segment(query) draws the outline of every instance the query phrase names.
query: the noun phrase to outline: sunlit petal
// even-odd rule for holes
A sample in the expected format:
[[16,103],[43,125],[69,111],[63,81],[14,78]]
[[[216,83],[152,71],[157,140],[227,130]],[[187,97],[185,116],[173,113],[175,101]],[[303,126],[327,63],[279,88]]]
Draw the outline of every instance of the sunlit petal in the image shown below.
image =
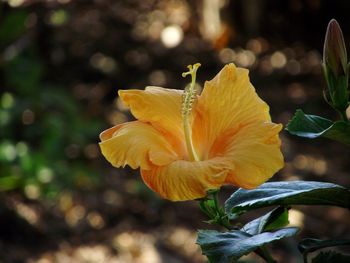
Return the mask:
[[248,74],[248,70],[240,68],[236,68],[233,64],[228,64],[210,81],[206,81],[202,94],[199,96],[196,108],[196,117],[194,122],[193,131],[194,139],[196,144],[200,149],[204,158],[207,158],[206,153],[218,136],[230,129],[246,125],[253,122],[260,121],[270,121],[269,108],[267,104],[259,98],[249,80]]
[[155,166],[150,170],[142,170],[141,174],[144,181],[148,186],[164,198],[174,201],[190,200],[203,197],[206,195],[206,191],[210,189],[217,189],[223,184],[228,173],[232,170],[233,166],[224,158],[217,158],[205,161],[193,162],[181,160],[176,161],[166,166],[157,167]]
[[181,112],[182,98],[183,90],[168,89],[157,87],[148,87],[144,90],[120,90],[118,93],[123,102],[128,106],[129,106],[132,113],[138,120],[151,123],[153,127],[154,127],[162,133],[166,134],[169,141],[177,150],[178,154],[184,151],[183,132]]
[[226,183],[231,183],[244,188],[254,188],[263,183],[275,174],[278,170],[282,168],[284,163],[282,154],[280,150],[280,145],[281,143],[278,134],[282,127],[283,126],[272,123],[255,123],[247,126],[242,127],[238,130],[234,130],[225,134],[215,142],[211,150],[210,155],[220,156],[222,155],[232,160],[234,167],[234,171],[227,176]]
[[100,147],[102,152],[105,157],[113,166],[118,167],[128,165],[134,169],[140,167],[145,170],[150,169],[151,165],[166,165],[177,159],[177,155],[161,133],[160,133],[149,124],[137,121],[135,121],[115,126],[105,131],[100,136],[101,140]]

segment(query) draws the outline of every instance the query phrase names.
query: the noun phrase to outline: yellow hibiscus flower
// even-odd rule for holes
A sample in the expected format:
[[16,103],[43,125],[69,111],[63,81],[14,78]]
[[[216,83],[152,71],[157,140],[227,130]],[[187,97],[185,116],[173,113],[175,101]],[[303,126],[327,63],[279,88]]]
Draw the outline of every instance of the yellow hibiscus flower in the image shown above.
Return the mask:
[[127,165],[135,169],[140,167],[143,180],[151,189],[158,193],[164,198],[175,201],[188,200],[204,197],[208,190],[220,188],[224,184],[231,184],[248,189],[255,188],[267,180],[282,167],[284,163],[282,154],[280,150],[280,141],[278,134],[282,128],[281,124],[272,123],[270,118],[268,105],[259,98],[249,80],[248,70],[236,67],[233,63],[224,67],[212,80],[205,83],[203,91],[200,95],[194,95],[196,65],[186,74],[192,74],[192,84],[185,90],[167,89],[159,87],[148,87],[144,90],[119,90],[118,94],[123,102],[130,107],[131,112],[137,120],[115,126],[102,132],[100,146],[104,156],[114,167],[123,167]]

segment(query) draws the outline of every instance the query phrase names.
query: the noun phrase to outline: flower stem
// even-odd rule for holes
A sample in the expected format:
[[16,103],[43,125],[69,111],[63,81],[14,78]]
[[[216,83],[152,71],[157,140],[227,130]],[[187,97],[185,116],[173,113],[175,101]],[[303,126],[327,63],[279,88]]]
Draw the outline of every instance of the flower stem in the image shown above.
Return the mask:
[[340,115],[342,120],[346,122],[348,122],[349,121],[347,115],[345,111],[338,111],[339,115]]
[[[210,190],[205,198],[201,199],[199,204],[201,209],[209,218],[208,223],[212,224],[216,224],[225,228],[230,231],[233,230],[239,230],[239,228],[232,226],[228,217],[224,209],[220,205],[218,200],[218,196],[219,190]],[[277,261],[273,259],[266,246],[262,246],[257,249],[254,252],[258,255],[268,263],[277,263]]]
[[210,192],[209,190],[207,197],[203,198],[200,202],[200,207],[203,212],[209,217],[209,219],[208,223],[220,225],[228,230],[232,230],[234,228],[233,227],[230,223],[227,215],[224,210],[220,205],[218,201],[218,190],[211,190]]
[[258,254],[265,260],[266,260],[267,263],[277,263],[277,261],[273,259],[266,246],[262,246],[257,250],[260,250],[258,251],[262,253],[260,254],[261,253],[256,253]]

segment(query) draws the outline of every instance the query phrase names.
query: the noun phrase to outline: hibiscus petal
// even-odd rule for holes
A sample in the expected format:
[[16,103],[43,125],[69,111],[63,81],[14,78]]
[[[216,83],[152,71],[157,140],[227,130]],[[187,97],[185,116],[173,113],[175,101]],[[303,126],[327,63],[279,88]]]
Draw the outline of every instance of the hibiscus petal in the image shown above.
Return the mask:
[[[270,121],[269,108],[267,104],[259,98],[249,80],[248,70],[240,68],[236,68],[234,64],[228,64],[210,81],[206,82],[201,95],[199,96],[196,108],[196,116],[194,122],[194,127],[193,134],[196,147],[201,148],[200,151],[204,152],[211,147],[214,141],[225,132],[233,127],[237,127],[257,121]],[[202,153],[202,158],[207,158],[206,153]]]
[[138,120],[151,123],[158,131],[168,134],[166,135],[171,144],[176,148],[178,153],[184,152],[183,135],[182,118],[181,114],[182,98],[183,90],[168,89],[151,86],[153,87],[148,87],[144,90],[119,90],[118,94],[124,103],[129,106],[132,113]]
[[283,125],[271,123],[254,123],[225,134],[214,143],[214,146],[211,150],[210,155],[217,156],[224,156],[232,161],[234,165],[234,171],[227,176],[226,183],[230,183],[248,189],[254,188],[260,185],[270,178],[279,170],[283,167],[284,163],[283,156],[280,149],[281,143],[278,134],[282,128]]
[[141,170],[141,174],[144,181],[148,186],[164,198],[174,201],[178,201],[191,200],[204,197],[209,189],[217,189],[223,184],[227,175],[233,168],[232,163],[230,163],[224,158],[215,158],[211,160],[194,162],[178,160],[165,166],[154,166],[149,170]]
[[103,155],[113,166],[118,167],[128,165],[134,169],[140,167],[145,170],[150,169],[151,165],[166,165],[177,159],[177,156],[169,143],[167,142],[162,134],[149,124],[137,121],[136,121],[114,126],[100,134],[101,142],[99,144]]

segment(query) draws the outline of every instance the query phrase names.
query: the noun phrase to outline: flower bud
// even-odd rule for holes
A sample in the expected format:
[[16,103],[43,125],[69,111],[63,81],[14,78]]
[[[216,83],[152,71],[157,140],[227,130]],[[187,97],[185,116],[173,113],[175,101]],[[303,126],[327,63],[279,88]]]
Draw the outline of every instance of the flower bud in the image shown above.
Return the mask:
[[338,23],[334,18],[329,23],[327,29],[325,39],[323,57],[323,62],[332,70],[334,74],[338,75],[339,74],[345,74],[347,66],[347,54],[344,40],[342,32],[340,27]]
[[327,29],[324,46],[323,57],[323,64],[325,76],[327,82],[328,88],[325,92],[325,98],[328,103],[334,108],[339,111],[342,112],[347,109],[349,96],[348,85],[348,66],[347,53],[343,36],[341,29],[339,25],[336,20],[332,19],[329,23]]

